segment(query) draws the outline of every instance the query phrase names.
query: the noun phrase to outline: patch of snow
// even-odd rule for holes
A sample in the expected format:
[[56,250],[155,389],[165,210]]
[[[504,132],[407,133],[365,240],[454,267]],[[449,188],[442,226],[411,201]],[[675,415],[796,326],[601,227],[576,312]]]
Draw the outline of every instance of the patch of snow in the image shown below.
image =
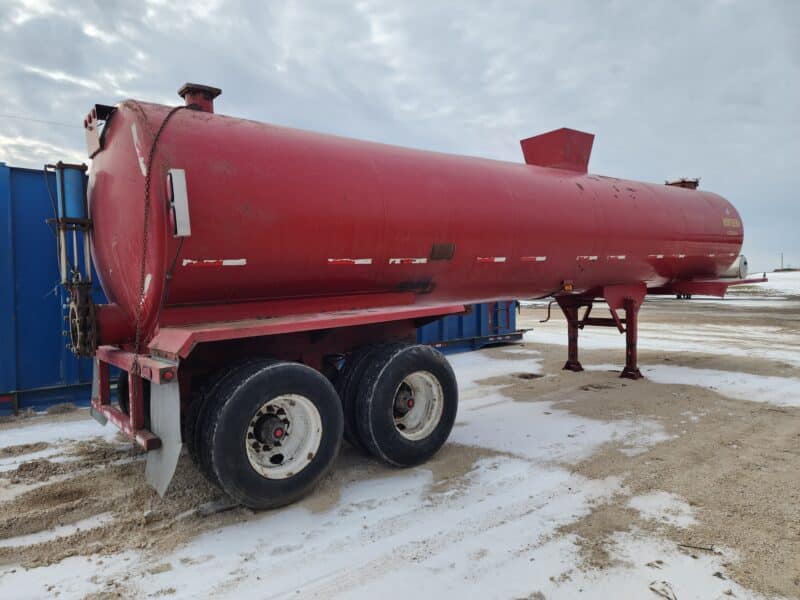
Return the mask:
[[[56,446],[54,447],[49,447],[39,451],[7,457],[0,459],[0,474],[9,471],[16,469],[21,463],[33,460],[55,457],[63,452],[63,448]],[[67,457],[59,457],[59,459],[63,459]]]
[[114,519],[112,513],[102,513],[73,523],[65,525],[60,525],[50,529],[26,535],[9,538],[0,539],[0,548],[38,544],[47,542],[71,535],[79,531],[84,531],[95,528],[100,527]]
[[792,272],[772,272],[767,274],[768,281],[763,283],[753,284],[758,290],[768,290],[791,295],[800,295],[800,271],[794,271]]
[[125,577],[132,564],[141,558],[138,553],[126,552],[102,557],[103,565],[97,565],[97,556],[87,557],[70,557],[52,565],[30,569],[18,567],[0,569],[0,588],[4,600],[23,600],[53,598],[57,592],[59,598],[82,598],[94,593],[108,593],[109,588],[105,586],[104,575],[108,574],[119,580]]
[[[677,599],[712,599],[733,598],[753,600],[766,600],[765,596],[746,589],[726,577],[723,564],[736,560],[736,556],[723,548],[713,553],[701,552],[694,553],[695,559],[689,553],[680,551],[674,543],[637,532],[625,533],[620,532],[613,535],[614,544],[610,551],[611,558],[620,561],[622,565],[601,571],[570,571],[570,582],[561,585],[542,587],[542,591],[546,598],[577,597],[593,599],[612,598],[664,598],[651,591],[651,585],[671,591]],[[581,588],[582,594],[572,593]]]
[[468,352],[451,355],[447,357],[456,374],[460,391],[464,391],[477,385],[478,381],[519,371],[541,373],[541,361],[539,353],[533,354],[512,353],[505,350],[510,356],[506,359],[495,359],[482,352]]
[[663,522],[682,528],[688,527],[696,523],[693,509],[684,499],[677,495],[663,491],[658,491],[647,494],[633,497],[628,503],[630,507],[638,511],[645,519]]
[[505,452],[537,461],[551,461],[574,463],[587,458],[603,444],[610,441],[619,441],[636,448],[644,448],[669,438],[659,424],[649,420],[604,422],[594,421],[559,410],[554,409],[551,402],[517,402],[499,393],[495,392],[486,396],[480,404],[474,405],[468,402],[460,408],[455,427],[449,441]]
[[[655,383],[689,385],[710,389],[730,398],[755,402],[768,403],[777,406],[800,407],[800,378],[757,375],[749,373],[697,368],[669,365],[639,365],[643,375]],[[616,366],[611,364],[585,365],[586,370],[616,370]]]
[[28,424],[20,422],[19,426],[3,430],[0,436],[0,448],[45,441],[55,445],[61,442],[82,440],[100,437],[108,441],[112,441],[116,438],[118,431],[113,425],[109,424],[104,427],[89,416],[87,411],[85,420]]

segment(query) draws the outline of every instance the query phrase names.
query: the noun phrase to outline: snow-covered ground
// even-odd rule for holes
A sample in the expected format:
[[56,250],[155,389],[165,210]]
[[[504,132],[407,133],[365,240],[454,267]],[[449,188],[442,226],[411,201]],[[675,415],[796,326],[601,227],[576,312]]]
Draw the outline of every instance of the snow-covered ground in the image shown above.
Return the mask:
[[[144,549],[89,556],[73,556],[47,566],[27,569],[14,564],[0,565],[0,599],[77,598],[110,591],[113,582],[125,582],[122,596],[182,598],[418,598],[699,598],[762,598],[720,574],[737,556],[733,548],[690,554],[656,532],[635,530],[615,532],[607,569],[584,568],[575,535],[559,529],[586,516],[593,507],[626,490],[620,478],[592,479],[576,474],[572,466],[596,453],[609,442],[620,442],[637,453],[670,438],[659,421],[641,415],[604,421],[565,411],[569,396],[552,401],[515,401],[485,379],[518,373],[542,374],[544,345],[506,350],[502,359],[481,351],[450,357],[461,386],[459,415],[443,459],[409,470],[384,469],[371,476],[346,480],[333,501],[322,508],[301,504],[259,514],[202,534],[164,555]],[[697,332],[677,332],[666,326],[642,322],[640,347],[677,352],[694,350],[736,356],[756,355],[800,366],[800,333],[766,327],[703,325],[701,342]],[[642,370],[651,382],[706,387],[731,398],[778,407],[800,407],[800,375],[781,377],[661,364],[643,364]],[[51,447],[0,459],[0,477],[26,459],[56,459],[68,444],[101,435],[112,442],[115,431],[86,419],[18,426],[0,431],[0,449],[47,440]],[[678,528],[691,527],[698,517],[685,498],[661,489],[631,497],[626,507],[651,523]],[[42,531],[0,540],[0,549],[55,540],[79,531],[104,526],[110,517],[102,514]],[[582,348],[624,348],[624,337],[608,328],[581,335]],[[772,274],[767,294],[800,294],[800,274]],[[524,338],[537,344],[565,344],[566,336],[562,328],[541,328]],[[0,485],[0,501],[32,487]],[[618,370],[619,365],[583,362],[587,370]]]
[[[712,576],[726,559],[725,553],[692,558],[657,536],[619,533],[613,552],[621,565],[602,571],[580,570],[578,551],[572,535],[557,535],[558,528],[586,514],[592,504],[620,491],[620,480],[589,480],[571,473],[567,465],[591,455],[601,444],[618,438],[642,446],[660,441],[665,435],[657,423],[646,420],[599,422],[556,409],[548,402],[514,402],[493,387],[477,383],[486,378],[515,372],[540,373],[540,359],[534,351],[511,353],[512,360],[498,360],[476,352],[451,358],[461,383],[462,405],[450,443],[483,449],[481,457],[447,486],[436,485],[434,472],[424,467],[386,473],[378,478],[356,481],[346,486],[333,506],[319,513],[297,506],[261,514],[247,521],[201,535],[171,554],[154,559],[146,553],[128,551],[94,560],[90,557],[71,557],[51,566],[32,569],[0,567],[0,587],[3,599],[48,597],[56,589],[64,599],[104,590],[105,582],[130,576],[136,595],[160,594],[175,598],[237,598],[249,593],[261,598],[436,598],[478,595],[483,598],[531,597],[536,591],[548,598],[653,598],[651,587],[674,592],[677,598],[718,598],[730,590],[739,598],[758,597],[733,583]],[[36,425],[2,432],[0,447],[58,437],[67,441],[109,432],[90,422],[75,421],[57,425]],[[647,518],[685,526],[693,521],[692,511],[681,498],[664,492],[633,498],[629,505]],[[717,375],[651,370],[647,375],[694,384],[723,386]],[[101,526],[105,515],[32,536],[41,542],[81,528]],[[767,401],[782,406],[793,393],[790,387],[774,385]],[[3,546],[31,543],[31,535],[2,541]]]
[[[791,271],[789,272],[771,272],[766,274],[768,281],[763,283],[753,284],[757,289],[762,290],[774,291],[782,294],[789,295],[800,296],[800,271]],[[730,292],[736,293],[737,288],[733,287]],[[757,272],[749,276],[752,277],[758,276]],[[744,289],[744,285],[739,289]]]

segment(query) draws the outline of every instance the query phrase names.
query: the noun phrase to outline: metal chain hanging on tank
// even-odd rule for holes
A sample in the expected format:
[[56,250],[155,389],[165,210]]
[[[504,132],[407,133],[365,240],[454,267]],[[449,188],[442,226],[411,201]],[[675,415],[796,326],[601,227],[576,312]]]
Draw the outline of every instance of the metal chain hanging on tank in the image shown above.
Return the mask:
[[142,327],[142,316],[145,298],[146,265],[147,249],[149,238],[149,221],[151,201],[150,193],[152,174],[152,166],[158,141],[170,119],[180,110],[187,106],[176,106],[170,110],[160,125],[153,139],[148,155],[145,179],[143,236],[142,247],[142,254],[140,266],[139,297],[136,312],[136,321],[133,364],[132,371],[136,376],[140,375],[139,352],[140,354]]

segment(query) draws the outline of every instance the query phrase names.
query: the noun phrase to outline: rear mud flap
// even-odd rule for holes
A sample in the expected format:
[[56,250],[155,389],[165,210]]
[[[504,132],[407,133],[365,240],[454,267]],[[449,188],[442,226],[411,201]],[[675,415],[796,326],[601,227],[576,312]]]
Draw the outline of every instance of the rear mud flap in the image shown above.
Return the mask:
[[155,489],[159,496],[163,497],[175,472],[182,447],[180,420],[180,396],[178,381],[164,384],[151,384],[150,409],[151,431],[161,439],[161,448],[147,452],[146,478],[149,485]]

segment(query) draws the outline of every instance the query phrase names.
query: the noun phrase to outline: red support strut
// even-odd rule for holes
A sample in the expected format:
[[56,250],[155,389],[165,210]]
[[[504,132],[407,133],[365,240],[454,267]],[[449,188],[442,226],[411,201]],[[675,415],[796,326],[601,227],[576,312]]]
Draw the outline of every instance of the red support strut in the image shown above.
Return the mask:
[[637,360],[638,320],[639,303],[633,298],[625,298],[623,305],[625,310],[626,318],[626,363],[620,377],[635,380],[643,377],[638,367]]
[[566,318],[568,329],[568,358],[562,370],[567,370],[575,372],[583,371],[583,368],[578,359],[578,306],[561,306]]
[[563,296],[556,299],[565,316],[567,322],[568,332],[568,358],[563,369],[575,372],[583,371],[583,368],[578,359],[578,332],[583,326],[579,318],[579,311],[582,306],[586,306],[591,310],[592,301],[576,296]]
[[[586,326],[599,326],[614,327],[626,335],[626,359],[625,366],[620,376],[629,379],[641,379],[642,375],[637,364],[638,313],[647,292],[645,283],[603,286],[596,294],[592,292],[580,294],[556,296],[556,299],[566,318],[568,330],[568,359],[562,369],[576,372],[584,370],[578,359],[578,331]],[[612,318],[589,317],[593,303],[597,297],[602,297],[608,305]],[[583,317],[579,317],[580,307],[587,307]],[[620,318],[617,311],[625,309],[625,318]]]

